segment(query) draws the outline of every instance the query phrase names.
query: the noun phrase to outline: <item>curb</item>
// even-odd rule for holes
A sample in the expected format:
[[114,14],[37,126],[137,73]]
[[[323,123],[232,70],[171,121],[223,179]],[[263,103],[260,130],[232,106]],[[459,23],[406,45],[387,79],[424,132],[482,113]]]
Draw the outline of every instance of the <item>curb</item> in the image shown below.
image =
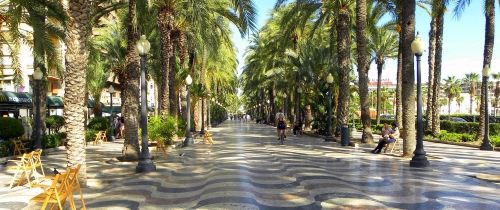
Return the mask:
[[[464,143],[452,142],[444,141],[429,139],[424,139],[424,141],[427,141],[435,143],[439,143],[451,145],[460,146],[468,147],[473,148],[480,148],[480,146],[479,145],[475,145]],[[500,151],[500,147],[494,147],[494,151]]]

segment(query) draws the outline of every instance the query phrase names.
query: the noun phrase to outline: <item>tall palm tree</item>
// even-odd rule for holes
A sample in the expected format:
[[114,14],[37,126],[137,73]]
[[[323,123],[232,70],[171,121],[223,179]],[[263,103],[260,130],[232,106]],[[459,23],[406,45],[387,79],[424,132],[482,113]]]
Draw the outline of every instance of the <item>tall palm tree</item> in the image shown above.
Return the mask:
[[459,109],[458,113],[462,113],[461,110],[461,106],[464,100],[464,97],[460,95],[459,94],[456,98],[456,101]]
[[403,128],[404,130],[403,135],[404,139],[403,146],[403,157],[411,157],[415,149],[416,144],[415,121],[415,97],[414,84],[415,80],[414,75],[414,56],[411,50],[410,46],[415,37],[415,10],[416,4],[415,0],[403,0],[401,4],[402,11],[401,15],[402,19],[402,29],[401,33],[402,37],[402,58],[402,75],[404,75],[402,79],[402,103],[404,112],[403,113]]
[[367,16],[368,18],[367,10],[368,4],[372,5],[374,3],[372,1],[362,0],[356,0],[356,38],[357,54],[358,80],[360,103],[361,115],[361,119],[363,126],[362,142],[367,143],[373,143],[373,138],[371,130],[371,119],[369,113],[368,86],[369,79],[368,76],[370,61],[368,49],[367,24]]
[[462,91],[461,87],[460,82],[455,76],[450,76],[443,81],[445,81],[444,90],[447,96],[448,100],[448,114],[450,117],[451,113],[451,103],[453,100],[454,99],[458,97]]
[[70,167],[81,163],[79,176],[82,184],[86,184],[86,162],[84,126],[85,117],[82,111],[86,109],[85,91],[86,69],[89,55],[89,51],[87,43],[91,33],[90,28],[91,20],[89,15],[91,11],[90,1],[69,1],[65,7],[68,18],[65,41],[67,47],[66,54],[66,64],[64,106],[65,117],[66,121],[67,143],[67,160]]
[[[58,50],[59,42],[64,36],[63,28],[66,18],[61,4],[57,1],[41,1],[33,2],[18,0],[12,0],[8,2],[2,2],[8,9],[4,17],[9,29],[8,34],[6,38],[13,44],[9,45],[13,59],[14,81],[19,84],[22,79],[18,56],[20,42],[30,43],[34,56],[33,65],[34,69],[40,69],[46,77],[48,74],[62,75],[63,69],[62,67],[61,56]],[[41,103],[32,105],[40,108],[34,110],[34,115],[39,110],[41,122],[45,122],[46,110],[46,106],[47,86],[48,84],[46,78],[39,81],[34,81],[33,91],[39,94]],[[27,24],[33,28],[31,34],[24,34],[19,27],[23,23]],[[40,125],[40,130],[36,129],[33,130],[33,136],[42,136],[45,132],[45,123]],[[32,36],[32,40],[27,39]]]
[[382,70],[384,66],[386,58],[396,58],[398,51],[398,39],[397,34],[390,29],[381,27],[376,30],[372,33],[371,46],[374,60],[377,65],[377,114],[376,116],[377,124],[380,124],[381,99],[381,94],[380,90],[381,86],[381,82]]
[[442,55],[444,27],[444,14],[449,0],[432,0],[432,16],[435,16],[435,44],[434,49],[435,47],[434,65],[432,71],[433,71],[432,92],[432,104],[431,109],[432,116],[431,120],[432,128],[432,134],[435,136],[439,135],[440,131],[440,127],[439,116],[440,113],[439,108],[439,97],[441,88],[440,88],[442,60]]
[[494,90],[495,102],[493,107],[495,107],[495,116],[497,116],[497,108],[500,108],[500,73],[497,73],[493,75],[493,77],[496,81],[495,89]]
[[[493,51],[495,35],[495,0],[484,0],[485,24],[485,40],[483,58],[483,67],[491,67],[491,62],[493,55]],[[476,136],[476,140],[480,141],[484,139],[484,133],[485,115],[484,104],[486,103],[484,95],[485,95],[484,90],[486,90],[488,85],[484,77],[483,76],[481,92],[479,131]],[[458,0],[457,5],[454,10],[456,14],[460,15],[465,8],[470,4],[470,0]]]
[[466,84],[469,86],[469,90],[468,92],[470,96],[470,108],[469,112],[472,116],[473,112],[473,104],[474,98],[477,92],[477,86],[479,82],[479,75],[476,73],[470,73],[465,75],[464,82]]

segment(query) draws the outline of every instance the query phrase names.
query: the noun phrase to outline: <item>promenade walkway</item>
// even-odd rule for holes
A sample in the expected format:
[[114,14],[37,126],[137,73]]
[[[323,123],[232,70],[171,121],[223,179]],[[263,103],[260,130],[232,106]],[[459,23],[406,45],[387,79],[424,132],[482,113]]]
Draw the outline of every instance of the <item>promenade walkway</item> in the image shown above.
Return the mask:
[[[278,145],[274,128],[264,125],[229,121],[212,130],[215,144],[211,146],[198,143],[187,148],[173,150],[167,160],[156,159],[157,171],[152,173],[135,174],[135,163],[119,163],[113,158],[120,155],[121,143],[106,143],[100,146],[89,146],[87,150],[88,185],[84,190],[87,209],[323,209],[500,209],[500,184],[481,180],[471,177],[477,174],[484,173],[500,175],[500,152],[482,151],[472,148],[425,142],[426,150],[430,156],[431,166],[425,169],[410,168],[408,160],[388,155],[375,155],[370,153],[368,148],[341,147],[334,143],[327,143],[321,139],[305,136],[297,137],[289,136],[283,145]],[[13,172],[0,167],[0,209],[32,209],[37,208],[36,204],[29,204],[28,200],[42,190],[22,187],[7,188]],[[65,151],[50,153],[44,160],[47,169],[64,167]]]

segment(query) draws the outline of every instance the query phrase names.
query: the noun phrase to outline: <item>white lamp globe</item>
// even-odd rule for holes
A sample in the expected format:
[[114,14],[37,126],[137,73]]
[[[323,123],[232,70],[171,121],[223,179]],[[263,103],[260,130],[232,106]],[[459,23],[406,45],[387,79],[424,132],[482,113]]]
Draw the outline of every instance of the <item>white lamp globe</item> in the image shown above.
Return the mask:
[[482,76],[485,77],[489,77],[491,72],[489,65],[485,65],[485,66],[482,71]]
[[33,78],[36,80],[41,80],[43,77],[43,73],[40,69],[40,68],[37,67],[34,72],[33,74]]
[[192,77],[189,75],[188,75],[185,80],[187,85],[191,85],[192,83]]
[[334,79],[331,73],[329,73],[326,79],[326,80],[328,84],[332,84]]
[[136,48],[138,51],[140,55],[144,55],[148,54],[151,46],[145,35],[141,35],[140,40],[139,39],[136,45]]
[[418,56],[420,56],[422,55],[424,50],[421,38],[419,34],[417,32],[417,35],[415,39],[411,44],[411,49],[414,54]]

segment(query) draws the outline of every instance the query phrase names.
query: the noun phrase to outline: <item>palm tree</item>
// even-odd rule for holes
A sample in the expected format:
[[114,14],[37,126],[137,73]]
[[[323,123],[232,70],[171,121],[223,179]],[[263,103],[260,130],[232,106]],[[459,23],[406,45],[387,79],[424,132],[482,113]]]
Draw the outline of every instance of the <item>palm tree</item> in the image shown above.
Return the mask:
[[[8,9],[5,16],[9,29],[6,39],[11,42],[10,48],[13,60],[14,80],[17,83],[22,82],[20,65],[18,57],[19,51],[19,46],[21,42],[30,43],[34,56],[33,65],[34,69],[40,69],[46,77],[48,75],[62,75],[63,71],[60,52],[57,50],[60,41],[64,35],[63,28],[66,17],[63,11],[62,5],[57,1],[49,1],[33,2],[18,0],[12,0],[8,2],[2,2]],[[40,111],[41,122],[45,122],[46,110],[46,106],[47,86],[48,84],[46,78],[39,81],[34,81],[33,91],[39,94],[41,103],[32,105],[40,108],[34,110],[36,116],[38,109]],[[21,23],[25,23],[32,27],[33,31],[29,34],[22,34],[20,27]],[[40,130],[34,129],[33,136],[43,136],[45,132],[45,123],[41,123]],[[26,38],[32,36],[32,41]],[[46,21],[49,19],[53,21]]]
[[402,103],[404,112],[403,113],[403,137],[405,141],[403,143],[403,157],[411,157],[415,149],[416,144],[415,121],[415,101],[414,80],[415,82],[414,73],[414,56],[410,47],[411,43],[415,38],[415,10],[416,4],[415,0],[403,0],[401,4],[402,11],[401,15],[402,19],[402,29],[401,34],[403,39],[399,41],[402,43],[402,75],[404,75],[402,79]]
[[432,0],[432,15],[434,19],[435,23],[435,43],[431,44],[435,44],[433,53],[435,53],[434,60],[434,65],[432,71],[433,71],[432,90],[431,114],[432,114],[431,120],[432,128],[432,134],[435,136],[439,135],[440,131],[439,113],[439,97],[441,88],[440,88],[442,60],[443,37],[444,21],[444,14],[449,0]]
[[444,90],[447,96],[448,100],[448,114],[450,117],[451,113],[451,103],[453,100],[453,99],[458,97],[462,91],[460,84],[460,81],[453,76],[450,76],[443,81],[445,81]]
[[461,113],[461,104],[463,103],[464,99],[464,97],[460,95],[459,94],[456,98],[456,101],[458,105],[459,109],[458,113]]
[[492,107],[495,107],[495,116],[497,116],[497,108],[500,108],[500,73],[497,73],[493,75],[493,77],[496,81],[496,85],[494,90],[495,102],[494,106]]
[[[484,0],[485,22],[485,39],[483,61],[483,68],[491,66],[491,62],[493,54],[494,41],[495,37],[495,21],[494,23],[495,15],[495,0]],[[476,136],[476,140],[480,141],[484,139],[484,133],[485,115],[484,104],[486,103],[484,95],[486,94],[482,91],[486,90],[488,85],[484,77],[483,76],[481,92],[480,112],[479,131]],[[457,6],[454,10],[456,14],[460,15],[466,7],[470,4],[470,0],[457,0]]]
[[65,9],[69,18],[67,24],[65,42],[67,47],[66,56],[65,92],[64,99],[67,139],[67,160],[70,167],[81,163],[79,177],[82,184],[86,185],[86,166],[85,161],[86,157],[85,148],[85,144],[84,125],[85,117],[82,111],[86,109],[85,90],[86,70],[89,54],[89,50],[87,44],[91,33],[90,31],[91,17],[87,14],[91,14],[91,5],[90,1],[68,1]]
[[[477,86],[479,82],[479,75],[476,73],[468,73],[470,74],[466,74],[464,79],[464,83],[468,85],[469,87],[470,102],[470,111],[469,109],[471,116],[473,113],[473,101],[475,96],[477,92]],[[474,119],[475,121],[475,118]]]
[[369,58],[367,42],[367,29],[366,31],[367,23],[367,0],[356,0],[356,42],[358,58],[357,57],[358,77],[358,81],[361,111],[361,119],[363,126],[362,143],[373,143],[373,138],[371,130],[371,121],[369,113],[368,94],[368,84],[369,80],[368,76],[369,66],[370,63]]
[[377,73],[378,77],[377,82],[377,117],[376,115],[377,124],[380,124],[381,98],[381,94],[380,92],[382,71],[384,65],[387,58],[396,58],[398,51],[398,38],[396,33],[389,29],[385,28],[377,28],[372,35],[371,47],[372,49],[374,59],[377,66]]

